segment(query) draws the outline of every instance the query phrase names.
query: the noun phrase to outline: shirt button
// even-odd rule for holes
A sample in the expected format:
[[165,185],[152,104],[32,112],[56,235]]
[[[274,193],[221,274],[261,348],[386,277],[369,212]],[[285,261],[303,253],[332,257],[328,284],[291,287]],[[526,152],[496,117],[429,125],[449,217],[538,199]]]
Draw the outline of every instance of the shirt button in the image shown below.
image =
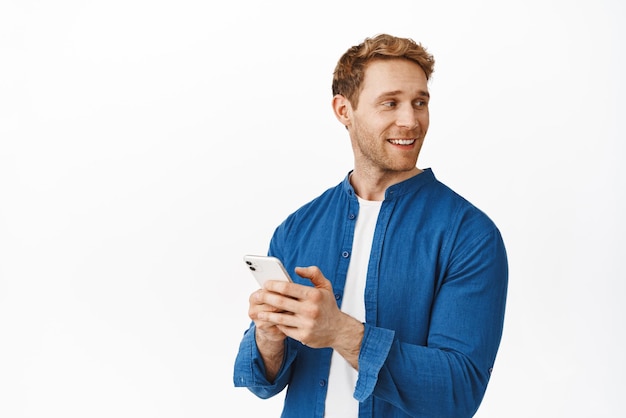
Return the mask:
[[348,217],[349,217],[350,220],[352,220],[356,218],[356,215],[352,213],[350,213]]
[[339,293],[335,294],[335,299],[338,300],[341,298],[341,294],[337,294]]
[[342,257],[344,258],[348,258],[349,256],[349,252],[347,251],[343,251],[342,253]]
[[320,387],[324,387],[326,385],[326,381],[322,379],[322,380],[319,381],[319,383]]

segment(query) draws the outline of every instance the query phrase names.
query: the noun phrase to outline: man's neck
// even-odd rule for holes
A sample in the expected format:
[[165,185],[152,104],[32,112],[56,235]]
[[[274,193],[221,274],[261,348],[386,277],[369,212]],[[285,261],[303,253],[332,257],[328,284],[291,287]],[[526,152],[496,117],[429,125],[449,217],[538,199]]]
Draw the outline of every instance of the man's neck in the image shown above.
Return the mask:
[[373,173],[362,170],[354,169],[350,176],[350,182],[357,195],[363,199],[373,201],[383,201],[385,197],[385,193],[388,188],[393,185],[402,182],[424,171],[416,167],[414,169],[404,172],[389,172]]

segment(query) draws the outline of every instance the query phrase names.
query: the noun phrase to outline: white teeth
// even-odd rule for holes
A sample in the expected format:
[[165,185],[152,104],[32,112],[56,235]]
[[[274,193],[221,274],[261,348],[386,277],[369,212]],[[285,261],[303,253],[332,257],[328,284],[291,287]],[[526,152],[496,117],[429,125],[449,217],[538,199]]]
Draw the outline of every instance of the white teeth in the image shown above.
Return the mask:
[[393,143],[391,144],[402,145],[410,145],[414,143],[415,141],[415,139],[390,139],[389,142]]

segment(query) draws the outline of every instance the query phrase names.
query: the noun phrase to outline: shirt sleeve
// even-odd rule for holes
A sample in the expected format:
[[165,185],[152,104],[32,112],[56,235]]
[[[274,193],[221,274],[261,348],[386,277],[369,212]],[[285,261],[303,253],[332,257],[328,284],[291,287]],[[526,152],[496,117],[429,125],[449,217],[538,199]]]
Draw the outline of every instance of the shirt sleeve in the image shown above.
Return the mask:
[[394,331],[386,329],[374,327],[365,323],[363,339],[359,356],[359,371],[358,378],[354,393],[354,398],[361,402],[371,395],[377,382],[379,373],[389,354],[394,338]]
[[294,349],[291,349],[287,338],[285,341],[285,353],[283,363],[279,372],[274,382],[267,381],[265,367],[261,356],[256,344],[255,335],[255,327],[253,323],[249,329],[245,332],[240,344],[234,367],[234,374],[233,378],[235,387],[246,387],[253,393],[260,398],[265,399],[269,398],[279,393],[286,387],[289,377],[290,367],[295,359],[296,353]]
[[427,345],[410,344],[400,340],[389,330],[367,326],[359,359],[359,376],[354,395],[361,402],[372,396],[382,399],[413,416],[470,417],[475,413],[483,398],[492,369],[502,332],[508,275],[506,255],[499,232],[495,229],[481,237],[472,237],[466,241],[462,248],[455,252],[433,301]]

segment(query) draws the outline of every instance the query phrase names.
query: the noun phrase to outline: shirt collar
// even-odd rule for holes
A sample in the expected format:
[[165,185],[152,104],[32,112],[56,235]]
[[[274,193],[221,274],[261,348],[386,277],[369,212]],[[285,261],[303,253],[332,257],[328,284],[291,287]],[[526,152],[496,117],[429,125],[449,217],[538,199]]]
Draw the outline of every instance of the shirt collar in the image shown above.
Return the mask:
[[[435,176],[431,168],[426,168],[420,173],[410,178],[399,183],[397,183],[387,188],[385,192],[385,200],[391,200],[403,195],[417,190],[426,184],[436,180]],[[350,182],[350,178],[351,170],[344,179],[342,184],[344,192],[356,199],[356,193]]]

